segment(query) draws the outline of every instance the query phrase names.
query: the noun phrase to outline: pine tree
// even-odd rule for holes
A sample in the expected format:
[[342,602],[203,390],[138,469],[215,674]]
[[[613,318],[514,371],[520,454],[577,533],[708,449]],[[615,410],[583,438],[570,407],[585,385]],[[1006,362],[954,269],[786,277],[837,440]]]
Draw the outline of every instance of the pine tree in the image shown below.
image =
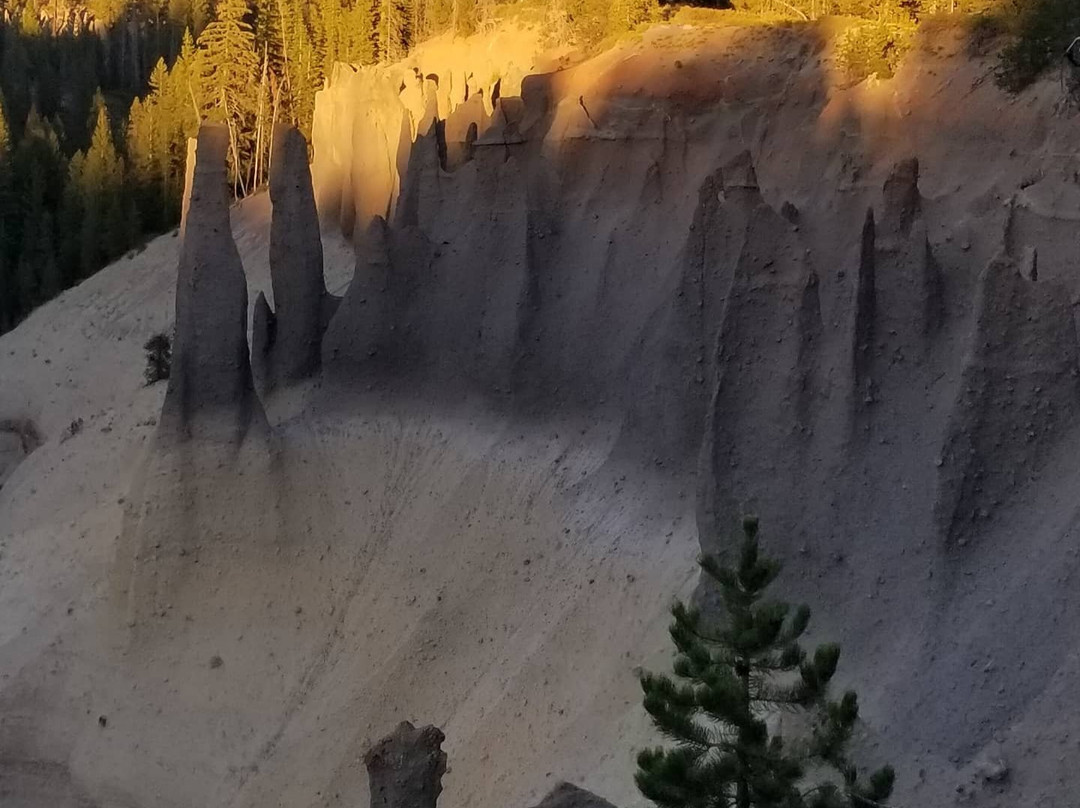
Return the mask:
[[179,144],[179,160],[181,164],[186,160],[187,138],[195,136],[203,120],[201,111],[205,106],[206,91],[199,70],[199,54],[191,30],[185,30],[182,38],[180,52],[159,92],[160,100],[164,107],[163,113],[165,125]]
[[65,187],[58,218],[60,238],[58,253],[59,264],[66,284],[75,284],[83,275],[84,205],[81,183],[84,155],[78,151],[69,162],[69,176]]
[[15,259],[16,317],[21,317],[46,299],[45,293],[55,286],[55,250],[52,212],[58,209],[62,195],[65,163],[54,127],[31,107],[21,138],[13,152],[11,163],[13,196],[15,207],[9,220],[12,226],[10,234],[12,253]]
[[82,160],[73,160],[69,170],[69,184],[75,187],[68,191],[78,194],[82,209],[80,263],[80,277],[86,277],[124,252],[132,241],[131,230],[126,218],[124,183],[124,164],[115,147],[106,109],[103,105],[98,109],[96,122],[90,148]]
[[[409,0],[378,0],[377,35],[379,61],[394,61],[402,58],[407,54],[412,42],[411,22],[412,18]],[[471,10],[473,0],[455,0]],[[464,13],[461,19],[465,20]]]
[[230,148],[234,182],[242,193],[246,190],[245,174],[248,169],[257,103],[256,82],[258,78],[259,60],[255,50],[255,35],[248,17],[250,11],[246,0],[222,0],[217,5],[215,19],[207,25],[198,39],[198,73],[201,80],[205,110],[210,118],[228,124],[230,131]]
[[222,0],[217,6],[215,19],[207,25],[198,39],[200,75],[208,90],[206,100],[211,108],[226,116],[240,116],[251,111],[253,104],[253,84],[258,74],[258,61],[255,35],[248,17],[250,10],[246,0]]
[[[757,519],[747,517],[737,565],[728,568],[714,557],[702,557],[699,565],[720,590],[725,613],[721,626],[708,626],[697,611],[676,602],[670,632],[677,650],[674,671],[677,682],[666,676],[647,673],[641,677],[645,708],[662,734],[676,743],[674,748],[645,749],[638,755],[637,785],[644,796],[663,808],[866,808],[878,805],[891,794],[894,775],[890,766],[875,772],[864,786],[846,752],[858,715],[856,693],[847,691],[838,702],[827,699],[827,691],[841,653],[837,645],[822,645],[809,658],[799,642],[810,621],[810,609],[763,598],[779,573],[780,563],[759,553]],[[765,717],[772,710],[802,713],[812,720],[808,737],[789,740],[770,730]]]
[[46,201],[46,179],[40,166],[34,165],[33,172],[28,178],[27,195],[24,200],[25,211],[22,228],[21,246],[16,273],[17,300],[20,314],[25,314],[59,290],[55,282],[56,270],[51,218]]
[[469,36],[477,30],[477,15],[476,0],[452,0],[452,9],[451,28],[458,36]]
[[33,61],[28,50],[28,44],[17,25],[8,25],[3,27],[2,38],[2,49],[0,49],[0,83],[3,87],[7,106],[6,111],[14,132],[18,133],[21,122],[26,120],[32,105],[33,85],[32,77],[33,69]]
[[255,14],[256,52],[267,61],[268,69],[278,76],[284,75],[286,59],[284,34],[282,25],[283,21],[281,0],[255,0]]

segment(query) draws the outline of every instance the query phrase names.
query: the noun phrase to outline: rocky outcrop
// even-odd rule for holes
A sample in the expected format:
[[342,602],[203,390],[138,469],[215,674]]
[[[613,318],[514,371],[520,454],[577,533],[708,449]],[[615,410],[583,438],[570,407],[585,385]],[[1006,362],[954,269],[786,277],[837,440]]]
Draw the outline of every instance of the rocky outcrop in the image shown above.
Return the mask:
[[853,341],[853,397],[856,413],[867,414],[899,375],[907,372],[906,362],[923,360],[934,345],[933,338],[943,326],[946,312],[944,275],[931,247],[919,187],[919,162],[913,158],[897,162],[883,185],[880,217],[871,208],[867,213],[862,233],[857,280]]
[[876,224],[873,209],[868,209],[863,225],[856,284],[856,301],[853,338],[853,395],[856,408],[873,402],[872,358],[875,347],[877,308],[876,277]]
[[375,215],[393,222],[413,140],[437,126],[442,166],[453,170],[465,164],[473,155],[476,142],[488,127],[499,99],[521,95],[523,82],[544,52],[540,29],[519,29],[511,23],[495,41],[480,42],[481,37],[443,39],[425,44],[396,65],[353,67],[338,63],[326,88],[317,94],[311,135],[316,146],[312,170],[321,218],[339,225],[346,234],[362,236]]
[[465,163],[472,159],[475,145],[480,133],[486,130],[490,120],[485,104],[483,92],[479,91],[453,110],[442,129],[443,149],[443,169],[450,171],[455,170]]
[[534,808],[616,808],[613,804],[590,791],[581,788],[568,782],[562,781],[555,786]]
[[[816,278],[808,266],[796,232],[789,222],[763,200],[748,154],[724,169],[724,201],[718,212],[722,220],[735,223],[728,255],[734,258],[716,340],[715,388],[707,414],[708,464],[716,511],[729,514],[757,506],[757,501],[798,491],[798,481],[772,459],[775,452],[796,456],[811,430],[812,395],[817,333],[821,330]],[[747,420],[751,412],[756,421],[752,427]]]
[[434,808],[442,791],[441,779],[447,768],[447,755],[440,747],[446,736],[437,728],[430,725],[418,728],[406,721],[372,747],[363,757],[368,772],[370,789],[370,808]]
[[17,466],[41,444],[41,438],[34,423],[27,419],[0,419],[0,488],[14,471]]
[[323,251],[308,162],[307,144],[302,134],[292,126],[278,125],[274,135],[269,187],[273,208],[270,235],[270,268],[275,310],[271,313],[265,297],[261,295],[256,303],[253,348],[262,388],[267,390],[297,382],[314,375],[320,367],[321,337],[338,301],[327,293],[323,273]]
[[166,441],[192,439],[234,444],[242,441],[253,421],[264,421],[263,409],[254,391],[247,337],[247,288],[243,268],[231,230],[226,174],[227,128],[219,125],[206,125],[200,130],[196,144],[188,151],[195,159],[189,162],[176,295],[175,333],[171,374],[160,420],[159,436]]
[[899,161],[893,168],[883,186],[884,218],[893,224],[897,232],[908,233],[916,217],[921,214],[921,199],[918,187],[919,173],[919,160],[913,157]]
[[1080,384],[1077,371],[1080,354],[1068,292],[1057,283],[1036,283],[1022,276],[1018,264],[1004,254],[991,262],[980,279],[976,328],[962,377],[961,392],[950,417],[950,425],[939,460],[939,487],[935,510],[943,536],[950,545],[964,545],[1023,488],[1036,479],[1043,463],[1080,414]]
[[257,295],[253,308],[252,319],[251,356],[253,376],[258,389],[266,391],[272,384],[272,353],[275,342],[276,322],[275,315],[264,293],[260,291]]

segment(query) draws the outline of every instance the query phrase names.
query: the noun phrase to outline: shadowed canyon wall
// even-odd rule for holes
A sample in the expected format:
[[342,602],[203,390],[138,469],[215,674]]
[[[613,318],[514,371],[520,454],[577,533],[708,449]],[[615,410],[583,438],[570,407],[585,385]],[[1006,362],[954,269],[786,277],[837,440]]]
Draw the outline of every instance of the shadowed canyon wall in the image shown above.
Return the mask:
[[[925,738],[959,763],[1000,742],[1065,660],[1052,640],[1022,658],[1007,652],[1011,639],[1074,614],[1066,590],[1077,560],[1025,564],[1033,545],[1022,515],[1050,507],[1037,542],[1068,543],[1074,521],[1072,506],[1046,506],[1064,494],[1060,468],[1077,433],[1076,247],[1076,121],[1045,86],[1028,106],[1007,99],[985,81],[986,63],[967,61],[962,30],[933,27],[896,81],[845,87],[829,61],[828,43],[805,31],[654,32],[577,67],[478,84],[447,111],[433,100],[448,77],[418,63],[348,76],[318,97],[313,172],[324,179],[319,204],[325,227],[341,227],[357,244],[357,273],[323,345],[328,383],[402,380],[446,392],[462,386],[524,414],[563,409],[605,413],[619,422],[619,450],[696,476],[701,546],[717,550],[740,512],[757,510],[771,529],[770,544],[791,560],[793,582],[874,671],[903,670],[866,708],[893,740]],[[1015,121],[1006,137],[998,130],[1003,115]],[[352,99],[379,97],[376,112]]]
[[[416,718],[444,727],[451,760],[441,804],[466,808],[534,804],[561,777],[633,808],[632,750],[651,742],[633,671],[668,664],[667,604],[694,591],[697,550],[722,550],[739,514],[758,511],[766,545],[786,560],[782,587],[815,607],[814,638],[843,644],[840,683],[859,687],[864,760],[897,764],[898,804],[1065,805],[1077,786],[1070,758],[1080,721],[1062,706],[1080,682],[1076,632],[1077,343],[1074,323],[1080,130],[1052,80],[1016,100],[999,94],[958,30],[932,26],[895,80],[847,86],[836,76],[827,39],[818,28],[693,29],[661,26],[585,62],[543,53],[537,35],[519,31],[425,45],[401,65],[338,70],[317,101],[310,175],[303,138],[286,127],[276,132],[269,197],[225,206],[223,133],[208,127],[194,147],[183,232],[106,271],[5,336],[0,371],[33,366],[17,413],[0,385],[0,423],[35,424],[33,445],[6,443],[0,505],[9,522],[4,635],[0,775],[39,772],[70,805],[350,805],[368,789],[361,755],[387,727]],[[165,318],[175,303],[176,359],[168,390],[143,389],[103,360],[105,349]],[[76,389],[86,426],[66,430],[74,415]],[[60,358],[85,341],[82,364]]]

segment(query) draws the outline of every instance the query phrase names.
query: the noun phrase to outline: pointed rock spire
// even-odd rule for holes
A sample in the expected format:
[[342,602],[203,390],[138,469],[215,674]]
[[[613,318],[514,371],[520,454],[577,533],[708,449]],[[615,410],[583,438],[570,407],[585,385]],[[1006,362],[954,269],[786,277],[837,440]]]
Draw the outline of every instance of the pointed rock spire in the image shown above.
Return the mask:
[[[317,373],[320,366],[321,339],[333,302],[326,290],[323,272],[323,255],[319,224],[308,161],[307,142],[299,131],[287,124],[275,127],[269,187],[273,208],[271,225],[269,258],[275,310],[272,315],[273,329],[263,329],[262,337],[267,387],[296,382]],[[269,310],[264,301],[262,316],[266,321]]]
[[205,125],[190,147],[176,294],[175,337],[172,370],[160,420],[160,435],[166,439],[197,439],[239,444],[254,419],[264,420],[262,406],[254,392],[247,339],[247,288],[242,263],[231,232],[226,167],[228,132],[223,125]]

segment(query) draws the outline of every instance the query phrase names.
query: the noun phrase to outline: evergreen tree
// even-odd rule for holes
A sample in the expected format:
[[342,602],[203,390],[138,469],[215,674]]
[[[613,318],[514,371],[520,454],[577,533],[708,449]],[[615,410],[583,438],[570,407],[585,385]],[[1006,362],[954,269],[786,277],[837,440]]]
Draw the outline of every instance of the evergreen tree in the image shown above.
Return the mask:
[[[257,129],[262,130],[268,126],[267,118],[287,119],[304,132],[309,132],[314,109],[314,94],[322,85],[326,48],[325,18],[318,6],[311,6],[301,0],[263,0],[276,9],[276,21],[272,36],[268,36],[260,56],[266,68],[259,83],[258,92],[262,94],[262,119],[258,119]],[[273,37],[280,37],[280,44],[275,45]],[[256,109],[260,98],[256,93]]]
[[84,232],[83,228],[84,206],[81,184],[84,155],[78,151],[69,163],[69,176],[65,187],[58,217],[60,240],[58,252],[58,259],[65,282],[69,285],[78,282],[84,275],[83,251]]
[[17,264],[15,269],[17,312],[21,316],[46,299],[46,294],[57,286],[54,280],[56,269],[52,212],[58,209],[62,194],[65,163],[54,128],[32,106],[25,125],[23,136],[13,152],[11,163],[13,208],[10,213],[12,255]]
[[2,42],[3,47],[0,53],[0,82],[2,86],[12,132],[18,135],[32,105],[32,63],[25,38],[17,25],[4,26]]
[[203,119],[201,110],[205,105],[206,92],[199,69],[199,54],[191,30],[184,30],[179,55],[168,74],[168,80],[161,83],[159,92],[164,106],[163,114],[168,130],[181,132],[179,136],[173,133],[172,138],[180,137],[181,145],[181,161],[186,160],[186,140],[196,134]]
[[[779,573],[780,563],[759,553],[757,519],[747,517],[737,565],[728,567],[712,556],[700,559],[701,567],[721,592],[725,615],[720,626],[708,626],[697,611],[676,602],[670,632],[677,650],[674,671],[677,682],[666,676],[647,673],[641,677],[645,708],[662,734],[676,743],[675,747],[643,750],[638,757],[637,785],[644,796],[664,808],[868,808],[878,805],[891,794],[894,775],[890,766],[880,769],[863,785],[846,752],[858,715],[856,693],[847,691],[839,701],[829,701],[827,691],[841,653],[837,645],[822,645],[809,658],[799,642],[810,621],[810,610],[804,605],[793,611],[789,604],[763,598]],[[765,716],[775,710],[807,714],[812,723],[807,737],[790,740],[769,729]]]
[[85,277],[123,253],[132,242],[132,224],[127,219],[124,173],[124,164],[115,147],[106,110],[102,104],[98,110],[91,146],[84,157],[77,155],[70,165],[68,187],[65,194],[65,203],[74,198],[81,213],[81,235],[77,278]]
[[258,73],[258,58],[256,54],[256,38],[249,18],[250,10],[246,0],[222,0],[217,6],[215,19],[207,25],[198,38],[199,76],[204,81],[208,107],[219,115],[238,117],[251,112],[254,98],[253,85]]
[[24,200],[25,210],[21,235],[21,246],[16,273],[17,299],[21,313],[28,312],[61,290],[56,267],[51,217],[46,202],[46,178],[40,165],[32,165],[33,172],[28,177],[27,194]]
[[285,43],[283,28],[283,5],[281,0],[255,0],[256,23],[255,28],[256,36],[255,45],[257,53],[265,57],[269,70],[278,76],[284,75],[286,62]]
[[229,126],[231,159],[234,181],[241,192],[245,190],[245,175],[250,151],[257,105],[256,83],[259,71],[259,61],[255,51],[255,35],[248,17],[250,11],[246,0],[222,0],[217,5],[215,18],[203,31],[198,40],[198,72],[202,85],[204,110],[211,119],[225,123]]
[[[373,7],[377,12],[373,20],[376,27],[377,57],[379,61],[394,61],[403,58],[407,53],[412,41],[411,16],[409,0],[378,0]],[[455,0],[455,9],[459,4],[471,10],[473,0]],[[459,16],[455,16],[455,27],[460,20],[465,20],[465,11]]]
[[452,7],[451,28],[458,36],[469,36],[477,30],[477,7],[476,0],[453,0]]

